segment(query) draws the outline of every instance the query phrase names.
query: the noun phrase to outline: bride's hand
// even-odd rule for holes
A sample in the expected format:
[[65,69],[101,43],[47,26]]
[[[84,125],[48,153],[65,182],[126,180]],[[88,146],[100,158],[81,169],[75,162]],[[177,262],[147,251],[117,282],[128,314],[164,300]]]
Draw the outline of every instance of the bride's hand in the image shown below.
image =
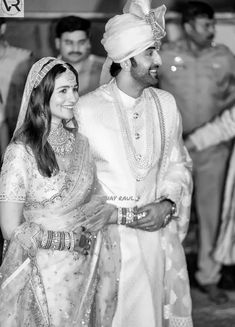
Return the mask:
[[74,251],[80,254],[84,255],[88,255],[92,244],[92,242],[96,237],[96,235],[89,232],[83,227],[82,226],[80,232],[75,232],[74,235],[74,239],[75,243],[74,247]]

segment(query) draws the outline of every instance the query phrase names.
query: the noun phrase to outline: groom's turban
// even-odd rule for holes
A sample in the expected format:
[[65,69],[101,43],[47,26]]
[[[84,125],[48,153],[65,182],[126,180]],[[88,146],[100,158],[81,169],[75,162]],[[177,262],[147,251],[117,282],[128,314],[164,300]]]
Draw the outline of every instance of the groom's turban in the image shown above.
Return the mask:
[[120,63],[140,53],[149,47],[155,45],[158,50],[161,44],[161,40],[165,35],[165,21],[164,16],[167,8],[163,5],[155,9],[150,9],[151,0],[129,0],[124,8],[124,14],[115,16],[108,21],[105,27],[105,32],[101,41],[107,53],[108,57],[112,59],[113,62]]

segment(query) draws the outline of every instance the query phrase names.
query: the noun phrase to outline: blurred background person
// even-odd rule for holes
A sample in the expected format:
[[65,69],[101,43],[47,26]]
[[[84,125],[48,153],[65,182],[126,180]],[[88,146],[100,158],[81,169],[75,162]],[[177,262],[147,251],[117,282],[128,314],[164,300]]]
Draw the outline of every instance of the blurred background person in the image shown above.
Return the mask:
[[55,42],[56,48],[59,52],[59,57],[74,66],[79,74],[79,91],[80,95],[82,95],[92,91],[99,86],[99,81],[102,68],[104,62],[104,58],[91,54],[91,49],[90,32],[91,24],[89,20],[80,17],[74,16],[67,16],[62,18],[57,22],[56,29],[56,35]]
[[[160,70],[160,86],[174,95],[183,120],[183,133],[185,137],[210,120],[221,113],[227,107],[232,106],[235,102],[235,58],[229,49],[223,45],[214,43],[215,29],[214,10],[206,3],[199,1],[189,1],[184,7],[182,18],[183,38],[163,46],[161,53],[164,62]],[[211,254],[215,244],[221,216],[221,206],[228,160],[230,152],[230,144],[224,143],[206,149],[200,152],[190,152],[194,166],[194,207],[198,218],[199,228],[198,270],[196,274],[196,279],[202,290],[208,293],[210,300],[218,304],[227,302],[228,298],[225,292],[218,288],[217,285],[221,277],[221,264],[215,261]]]
[[[234,243],[235,235],[235,208],[234,204],[235,190],[235,146],[234,144],[230,159],[228,172],[226,180],[226,184],[223,204],[221,228],[213,255],[217,261],[222,263],[225,265],[224,270],[229,271],[229,275],[223,281],[223,287],[231,289],[231,284],[235,284],[235,241]],[[200,151],[214,145],[228,140],[235,137],[235,106],[232,109],[224,111],[222,115],[198,129],[185,140],[186,147],[192,151]]]
[[12,46],[7,41],[5,37],[6,27],[7,29],[7,23],[4,18],[0,18],[0,83],[2,100],[1,119],[2,121],[1,134],[4,133],[4,138],[8,137],[7,138],[4,143],[8,143],[9,138],[11,137],[14,130],[18,115],[19,105],[21,101],[22,96],[25,83],[28,72],[32,64],[32,54],[29,50]]
[[0,90],[0,168],[1,166],[2,160],[2,156],[7,145],[9,141],[8,128],[6,123],[4,119],[3,102],[1,92]]
[[[21,102],[24,87],[28,72],[32,64],[32,54],[29,50],[12,46],[6,41],[5,35],[7,24],[5,18],[0,18],[0,94],[1,92],[0,101],[0,147],[1,163],[2,161],[2,156],[11,137],[15,128],[19,110],[19,105]],[[1,261],[1,257],[3,242],[2,235],[0,231],[0,263]]]

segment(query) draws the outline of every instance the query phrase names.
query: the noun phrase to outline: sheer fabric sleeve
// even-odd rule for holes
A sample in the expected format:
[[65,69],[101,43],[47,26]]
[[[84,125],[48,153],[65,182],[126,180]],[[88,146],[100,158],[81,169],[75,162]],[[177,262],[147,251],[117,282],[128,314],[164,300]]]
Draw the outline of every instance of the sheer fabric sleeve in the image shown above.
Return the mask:
[[13,144],[13,143],[8,146],[5,154],[2,168],[0,178],[0,201],[17,202],[25,202],[29,181],[30,172],[29,163],[29,157],[30,155],[23,144]]
[[231,109],[224,111],[222,115],[216,118],[212,121],[199,128],[188,137],[188,138],[195,146],[198,151],[203,150],[210,146],[216,145],[220,143],[228,140],[235,137],[235,107],[231,108]]

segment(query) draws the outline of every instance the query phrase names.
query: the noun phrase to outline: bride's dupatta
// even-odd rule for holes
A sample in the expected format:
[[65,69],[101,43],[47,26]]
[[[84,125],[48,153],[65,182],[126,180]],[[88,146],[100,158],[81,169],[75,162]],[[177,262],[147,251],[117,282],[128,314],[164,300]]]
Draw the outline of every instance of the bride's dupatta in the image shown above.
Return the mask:
[[[113,310],[108,309],[108,315],[112,317],[114,308],[113,296],[116,295],[116,276],[117,270],[113,260],[113,252],[118,250],[113,246],[113,240],[107,231],[99,231],[105,224],[109,217],[110,208],[103,204],[103,208],[98,222],[95,215],[90,214],[96,211],[97,203],[104,203],[104,198],[99,193],[99,188],[94,181],[94,170],[90,155],[87,141],[79,135],[77,140],[75,153],[71,167],[68,174],[67,184],[61,194],[54,198],[43,208],[36,205],[26,212],[27,221],[18,227],[13,236],[10,243],[0,270],[0,318],[1,326],[18,326],[17,321],[29,322],[30,327],[37,326],[51,326],[44,287],[37,261],[37,246],[33,237],[38,232],[40,223],[43,223],[43,217],[49,220],[56,230],[64,230],[66,224],[67,231],[74,230],[82,226],[89,228],[95,236],[90,254],[82,259],[78,267],[81,280],[74,311],[67,326],[89,326],[92,306],[97,285],[97,272],[101,247],[103,255],[99,265],[99,285],[109,282],[111,286],[108,290],[108,297],[112,299]],[[102,262],[107,259],[111,264],[103,266]],[[101,319],[96,316],[95,320]]]
[[[106,205],[95,177],[94,165],[90,155],[88,141],[78,133],[76,138],[74,155],[67,173],[64,185],[60,192],[42,203],[38,202],[24,209],[24,216],[25,222],[17,228],[11,240],[0,270],[0,326],[9,327],[23,326],[38,327],[52,327],[48,307],[48,303],[39,263],[38,256],[46,250],[38,249],[34,236],[39,232],[40,227],[57,231],[70,231],[75,230],[82,226],[90,230],[94,237],[88,256],[75,256],[79,285],[75,291],[76,295],[72,311],[63,327],[80,326],[100,326],[103,320],[105,326],[109,326],[114,314],[117,294],[117,281],[119,274],[120,251],[116,241],[117,236],[111,227],[104,227],[111,214],[110,206]],[[21,126],[25,116],[28,100],[39,71],[49,61],[55,64],[62,62],[54,58],[43,58],[32,67],[27,80],[16,129]],[[101,306],[94,301],[95,294],[102,294],[104,301]],[[72,256],[68,251],[54,251],[54,259],[63,252],[65,257]],[[100,208],[97,216],[97,205]],[[50,262],[46,264],[50,267]]]

